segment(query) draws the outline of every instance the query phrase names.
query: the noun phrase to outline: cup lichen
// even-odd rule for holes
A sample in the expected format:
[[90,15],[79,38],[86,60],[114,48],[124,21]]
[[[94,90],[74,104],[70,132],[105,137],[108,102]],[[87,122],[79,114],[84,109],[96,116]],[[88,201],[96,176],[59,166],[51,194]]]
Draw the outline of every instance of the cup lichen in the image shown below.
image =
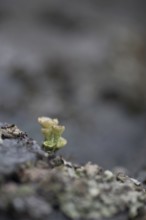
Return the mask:
[[62,137],[61,136],[65,129],[65,127],[64,126],[60,126],[59,123],[58,119],[52,119],[48,117],[40,117],[39,116],[38,121],[42,128],[41,129],[42,133],[44,136],[43,148],[48,152],[54,153],[55,152],[65,146],[67,143],[66,139]]

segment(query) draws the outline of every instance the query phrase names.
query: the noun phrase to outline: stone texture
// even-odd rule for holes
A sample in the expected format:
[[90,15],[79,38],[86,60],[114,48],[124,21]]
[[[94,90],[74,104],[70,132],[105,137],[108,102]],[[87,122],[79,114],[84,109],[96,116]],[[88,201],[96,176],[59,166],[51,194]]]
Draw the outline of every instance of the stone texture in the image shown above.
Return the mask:
[[108,170],[105,170],[96,164],[88,163],[84,165],[79,165],[71,163],[60,156],[46,154],[37,143],[31,139],[15,125],[1,124],[0,165],[0,213],[1,219],[8,220],[12,219],[25,220],[38,220],[53,219],[57,218],[61,220],[64,219],[101,219],[122,219],[120,220],[137,217],[139,220],[141,216],[145,216],[146,193],[143,185],[137,180],[129,177],[122,172],[118,172],[114,173]]

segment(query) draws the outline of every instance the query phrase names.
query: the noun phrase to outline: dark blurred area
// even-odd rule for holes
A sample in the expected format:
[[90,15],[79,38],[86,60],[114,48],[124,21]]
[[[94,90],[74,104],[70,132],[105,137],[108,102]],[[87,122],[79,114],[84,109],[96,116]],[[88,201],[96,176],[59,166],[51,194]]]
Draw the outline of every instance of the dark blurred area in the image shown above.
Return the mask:
[[145,160],[146,148],[146,42],[145,34],[146,18],[145,12],[146,8],[146,1],[131,0],[127,1],[77,0],[31,0],[27,2],[23,0],[0,0],[0,7],[0,121],[14,123],[27,132],[40,143],[42,142],[39,125],[37,123],[37,117],[42,116],[57,117],[66,127],[65,136],[68,140],[68,146],[63,149],[60,153],[68,158],[78,162],[85,162],[90,161],[95,162],[106,168],[111,168],[115,166],[123,166],[133,171],[146,164]]

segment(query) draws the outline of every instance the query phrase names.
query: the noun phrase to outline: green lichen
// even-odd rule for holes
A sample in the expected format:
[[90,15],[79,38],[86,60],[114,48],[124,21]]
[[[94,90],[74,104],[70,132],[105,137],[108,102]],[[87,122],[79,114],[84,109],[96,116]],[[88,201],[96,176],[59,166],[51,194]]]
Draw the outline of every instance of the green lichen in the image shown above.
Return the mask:
[[43,145],[44,149],[48,152],[55,152],[65,146],[67,142],[66,139],[65,139],[62,137],[61,136],[65,129],[65,127],[64,126],[60,126],[59,123],[58,119],[52,119],[48,117],[39,117],[38,120],[39,124],[43,127],[41,129],[43,136],[44,134],[44,140]]

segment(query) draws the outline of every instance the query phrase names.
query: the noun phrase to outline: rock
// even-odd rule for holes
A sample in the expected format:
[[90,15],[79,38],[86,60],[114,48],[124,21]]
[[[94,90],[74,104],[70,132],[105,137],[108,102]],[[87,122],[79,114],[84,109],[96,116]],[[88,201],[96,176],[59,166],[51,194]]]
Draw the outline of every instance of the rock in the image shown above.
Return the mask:
[[36,142],[30,138],[25,133],[21,131],[14,125],[5,124],[1,124],[1,134],[0,153],[0,174],[3,175],[9,175],[16,171],[19,168],[24,165],[27,165],[35,162],[39,157],[45,157],[46,154]]
[[104,170],[96,164],[88,163],[81,166],[67,161],[60,156],[46,154],[36,142],[30,138],[15,125],[1,124],[0,165],[0,215],[3,220],[17,219],[23,220],[68,219],[108,219],[112,220],[134,218],[140,219],[140,216],[145,216],[146,192],[142,184],[135,179],[129,177],[122,173],[117,173],[115,174],[108,170]]

